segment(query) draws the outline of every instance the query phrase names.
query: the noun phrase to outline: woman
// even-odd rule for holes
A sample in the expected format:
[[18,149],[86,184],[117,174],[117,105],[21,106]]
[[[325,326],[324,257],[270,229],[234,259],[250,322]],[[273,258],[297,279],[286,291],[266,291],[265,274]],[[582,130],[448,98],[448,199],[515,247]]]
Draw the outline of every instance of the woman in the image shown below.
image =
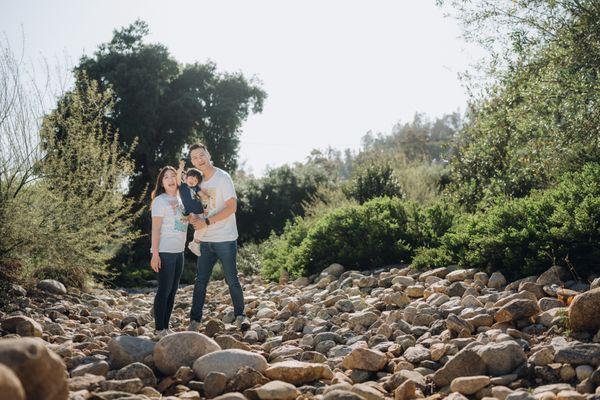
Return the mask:
[[183,269],[185,241],[188,224],[187,219],[183,214],[183,206],[178,195],[178,186],[176,178],[176,170],[170,166],[166,166],[159,173],[154,190],[151,195],[152,201],[151,211],[152,219],[151,246],[151,267],[158,275],[158,287],[154,302],[154,311],[156,335],[160,338],[170,333],[169,322],[174,303],[175,296]]

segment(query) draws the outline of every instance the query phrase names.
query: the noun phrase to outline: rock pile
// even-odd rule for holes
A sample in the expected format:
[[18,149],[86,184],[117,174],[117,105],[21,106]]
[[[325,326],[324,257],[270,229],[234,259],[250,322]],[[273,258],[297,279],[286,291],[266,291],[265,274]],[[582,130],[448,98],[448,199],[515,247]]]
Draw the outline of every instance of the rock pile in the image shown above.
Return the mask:
[[474,270],[440,268],[420,273],[404,266],[365,272],[348,271],[336,263],[316,277],[264,284],[256,277],[242,279],[251,328],[243,333],[233,325],[234,317],[226,284],[218,281],[210,283],[201,333],[185,331],[193,287],[182,287],[177,296],[172,321],[173,333],[159,339],[155,337],[151,313],[154,291],[97,290],[85,294],[48,280],[29,293],[15,286],[13,302],[0,311],[0,399],[216,399],[220,400],[241,399],[433,399],[600,399],[600,281],[596,279],[590,284],[573,281],[564,270],[556,266],[541,274],[510,283],[499,273],[488,274]]

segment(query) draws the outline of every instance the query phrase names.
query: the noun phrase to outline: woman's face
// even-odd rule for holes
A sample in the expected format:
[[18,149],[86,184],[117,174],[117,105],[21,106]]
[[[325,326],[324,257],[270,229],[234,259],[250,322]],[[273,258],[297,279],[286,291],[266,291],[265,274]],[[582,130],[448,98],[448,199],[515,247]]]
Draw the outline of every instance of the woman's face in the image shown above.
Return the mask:
[[174,193],[177,191],[176,174],[176,173],[171,170],[167,170],[163,176],[162,183],[163,187],[167,193]]

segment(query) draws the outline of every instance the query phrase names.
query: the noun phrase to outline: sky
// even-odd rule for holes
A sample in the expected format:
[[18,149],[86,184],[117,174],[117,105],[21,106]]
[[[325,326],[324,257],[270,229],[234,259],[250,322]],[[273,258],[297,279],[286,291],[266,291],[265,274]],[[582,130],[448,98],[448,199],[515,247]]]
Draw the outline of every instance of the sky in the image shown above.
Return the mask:
[[92,55],[98,45],[111,39],[113,30],[128,25],[140,17],[149,24],[150,34],[146,41],[163,43],[180,63],[214,61],[221,72],[242,72],[248,77],[258,77],[268,96],[262,113],[250,116],[241,129],[240,161],[246,170],[260,176],[269,167],[305,160],[313,148],[359,149],[361,138],[367,131],[389,133],[396,122],[409,122],[417,111],[434,117],[466,108],[467,96],[458,76],[481,56],[481,51],[460,39],[460,29],[456,21],[445,17],[433,0],[301,0],[222,0],[216,1],[100,0],[0,0],[0,30],[13,48],[22,49],[26,58],[34,61],[41,58],[63,65],[74,65],[83,54]]

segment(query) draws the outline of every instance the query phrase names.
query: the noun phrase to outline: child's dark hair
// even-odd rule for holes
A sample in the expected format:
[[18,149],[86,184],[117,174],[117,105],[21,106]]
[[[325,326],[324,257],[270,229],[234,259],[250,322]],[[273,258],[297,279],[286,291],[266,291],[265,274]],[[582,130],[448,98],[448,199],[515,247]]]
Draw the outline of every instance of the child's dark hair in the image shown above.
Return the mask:
[[203,176],[199,169],[193,168],[191,168],[186,171],[186,177],[189,176],[196,177],[198,180],[198,184],[200,184],[202,182],[203,178]]

